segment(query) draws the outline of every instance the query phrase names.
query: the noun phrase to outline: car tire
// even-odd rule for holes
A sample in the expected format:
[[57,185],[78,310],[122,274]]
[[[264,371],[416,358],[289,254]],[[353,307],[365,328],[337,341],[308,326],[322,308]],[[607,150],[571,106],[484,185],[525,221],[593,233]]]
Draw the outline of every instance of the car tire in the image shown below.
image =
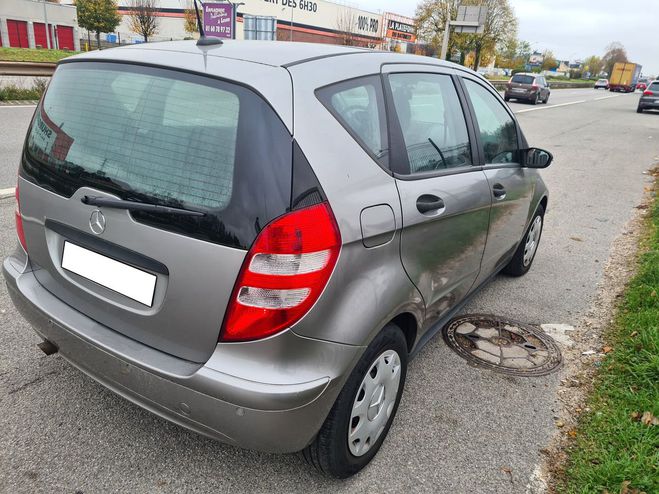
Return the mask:
[[548,103],[549,95],[550,97],[549,93],[545,99],[544,98],[543,104],[547,104]]
[[531,102],[533,105],[537,105],[540,101],[540,96],[539,92],[535,95],[534,99],[531,100]]
[[504,96],[504,100],[507,102],[511,101],[510,100],[510,98],[506,96]]
[[[503,268],[502,272],[511,276],[519,277],[527,273],[531,267],[539,245],[542,233],[542,229],[544,222],[544,209],[542,205],[539,205],[511,261]],[[530,248],[533,251],[529,252]]]
[[[369,345],[350,375],[314,441],[301,452],[305,460],[323,474],[340,479],[354,475],[367,465],[377,453],[387,434],[395,416],[402,394],[405,381],[408,359],[407,342],[402,332],[395,324],[388,324]],[[359,402],[364,403],[364,416],[360,417],[355,414]],[[363,429],[362,432],[354,436],[355,440],[351,443],[350,436]],[[380,401],[374,408],[373,399]],[[389,375],[389,379],[380,381]],[[369,384],[375,388],[369,390]],[[365,437],[362,443],[360,437]]]
[[639,105],[637,108],[636,112],[639,113],[643,113],[643,108]]

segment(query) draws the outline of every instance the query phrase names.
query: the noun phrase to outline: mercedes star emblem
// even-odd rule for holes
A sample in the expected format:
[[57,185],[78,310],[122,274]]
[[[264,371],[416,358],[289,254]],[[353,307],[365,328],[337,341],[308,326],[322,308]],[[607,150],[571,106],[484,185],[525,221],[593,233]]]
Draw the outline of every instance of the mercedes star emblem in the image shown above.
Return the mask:
[[95,234],[99,235],[103,233],[105,229],[106,223],[105,217],[101,211],[97,209],[93,211],[90,217],[89,223],[91,231]]

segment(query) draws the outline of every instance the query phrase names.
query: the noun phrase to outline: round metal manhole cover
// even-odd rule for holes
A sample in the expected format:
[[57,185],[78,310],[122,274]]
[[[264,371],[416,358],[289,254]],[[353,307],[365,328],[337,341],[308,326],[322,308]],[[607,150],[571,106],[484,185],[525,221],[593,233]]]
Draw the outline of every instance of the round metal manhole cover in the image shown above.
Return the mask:
[[453,319],[444,327],[443,334],[448,346],[469,362],[476,366],[507,374],[519,376],[542,376],[556,370],[562,362],[561,352],[553,339],[538,328],[511,320],[491,315],[465,315]]

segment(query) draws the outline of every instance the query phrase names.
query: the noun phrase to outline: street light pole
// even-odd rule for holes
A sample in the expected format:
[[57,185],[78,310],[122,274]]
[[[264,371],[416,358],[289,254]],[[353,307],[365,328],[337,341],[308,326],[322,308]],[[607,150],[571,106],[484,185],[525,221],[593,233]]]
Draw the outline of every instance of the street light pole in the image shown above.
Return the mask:
[[47,48],[49,49],[51,48],[50,37],[50,31],[48,23],[47,12],[46,0],[43,0],[43,8],[44,12],[45,28],[46,34]]

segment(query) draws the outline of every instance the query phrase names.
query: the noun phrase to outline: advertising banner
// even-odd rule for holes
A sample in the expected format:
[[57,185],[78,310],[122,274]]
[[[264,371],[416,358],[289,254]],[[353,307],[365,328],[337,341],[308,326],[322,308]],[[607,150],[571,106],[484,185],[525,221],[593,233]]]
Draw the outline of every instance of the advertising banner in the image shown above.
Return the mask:
[[233,5],[228,3],[204,3],[203,8],[203,21],[205,34],[208,36],[223,38],[234,38],[233,27]]

